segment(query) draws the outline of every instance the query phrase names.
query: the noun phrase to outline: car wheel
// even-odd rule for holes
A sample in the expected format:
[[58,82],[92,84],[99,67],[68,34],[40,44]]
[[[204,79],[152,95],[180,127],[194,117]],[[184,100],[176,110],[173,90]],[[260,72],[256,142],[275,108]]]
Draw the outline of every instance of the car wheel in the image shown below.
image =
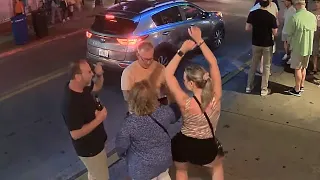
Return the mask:
[[167,66],[176,53],[177,51],[173,46],[168,43],[163,43],[161,44],[155,48],[155,54],[154,56],[156,61],[157,61],[161,64],[165,66]]
[[218,28],[214,31],[212,39],[212,46],[214,49],[218,49],[221,45],[224,39],[225,32],[223,28]]

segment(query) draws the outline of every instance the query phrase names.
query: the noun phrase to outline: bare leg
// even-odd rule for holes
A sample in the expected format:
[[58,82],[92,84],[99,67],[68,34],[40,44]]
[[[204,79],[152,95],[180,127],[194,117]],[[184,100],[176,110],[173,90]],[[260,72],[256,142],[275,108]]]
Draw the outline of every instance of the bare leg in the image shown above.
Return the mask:
[[222,164],[223,157],[219,157],[217,156],[213,163],[212,176],[212,180],[224,180],[224,175],[223,162]]
[[303,87],[304,87],[304,84],[306,76],[306,68],[302,68],[301,71],[302,77],[300,86]]
[[301,87],[302,77],[303,79],[302,73],[302,69],[295,69],[295,88],[296,92],[299,92]]
[[174,162],[176,169],[176,180],[188,180],[188,164],[186,163]]

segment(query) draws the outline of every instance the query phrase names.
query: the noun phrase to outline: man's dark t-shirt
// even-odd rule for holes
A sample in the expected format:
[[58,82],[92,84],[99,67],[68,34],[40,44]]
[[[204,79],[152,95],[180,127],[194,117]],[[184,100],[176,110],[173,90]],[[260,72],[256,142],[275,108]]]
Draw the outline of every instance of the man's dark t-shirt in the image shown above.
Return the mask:
[[[90,122],[95,119],[96,103],[92,94],[91,94],[93,87],[94,83],[90,83],[92,85],[85,88],[82,93],[79,93],[71,90],[68,85],[66,86],[63,107],[63,115],[64,119],[69,131],[77,130],[82,128],[82,126]],[[73,145],[78,155],[82,157],[92,157],[100,153],[104,148],[105,143],[107,136],[102,122],[100,125],[95,128],[92,132],[81,138],[76,140],[72,139]]]
[[274,29],[278,28],[276,18],[270,13],[266,10],[258,9],[257,10],[250,12],[246,22],[252,25],[252,44],[256,46],[267,47],[273,46],[274,45],[274,41],[272,37],[273,33],[272,34],[272,29]]

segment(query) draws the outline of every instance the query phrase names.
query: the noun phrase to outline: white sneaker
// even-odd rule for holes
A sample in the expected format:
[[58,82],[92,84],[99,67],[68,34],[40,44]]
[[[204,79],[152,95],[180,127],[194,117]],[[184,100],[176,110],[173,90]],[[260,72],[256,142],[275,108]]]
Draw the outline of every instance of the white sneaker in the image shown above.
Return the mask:
[[251,93],[251,91],[252,91],[250,87],[246,87],[246,93]]
[[287,62],[287,64],[291,64],[291,57]]
[[271,91],[268,89],[266,90],[261,90],[261,96],[265,96],[269,95]]
[[289,57],[287,56],[289,55],[285,54],[282,59],[283,60],[285,60]]

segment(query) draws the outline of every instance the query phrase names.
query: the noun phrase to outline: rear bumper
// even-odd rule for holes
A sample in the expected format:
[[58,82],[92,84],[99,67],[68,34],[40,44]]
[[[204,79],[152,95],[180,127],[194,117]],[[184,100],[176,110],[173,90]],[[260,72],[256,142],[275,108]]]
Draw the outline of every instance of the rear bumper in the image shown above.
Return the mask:
[[98,56],[87,51],[86,56],[89,62],[94,63],[100,62],[102,63],[104,67],[106,67],[114,69],[123,69],[125,68],[133,62],[134,61],[120,61],[106,58],[99,56]]

